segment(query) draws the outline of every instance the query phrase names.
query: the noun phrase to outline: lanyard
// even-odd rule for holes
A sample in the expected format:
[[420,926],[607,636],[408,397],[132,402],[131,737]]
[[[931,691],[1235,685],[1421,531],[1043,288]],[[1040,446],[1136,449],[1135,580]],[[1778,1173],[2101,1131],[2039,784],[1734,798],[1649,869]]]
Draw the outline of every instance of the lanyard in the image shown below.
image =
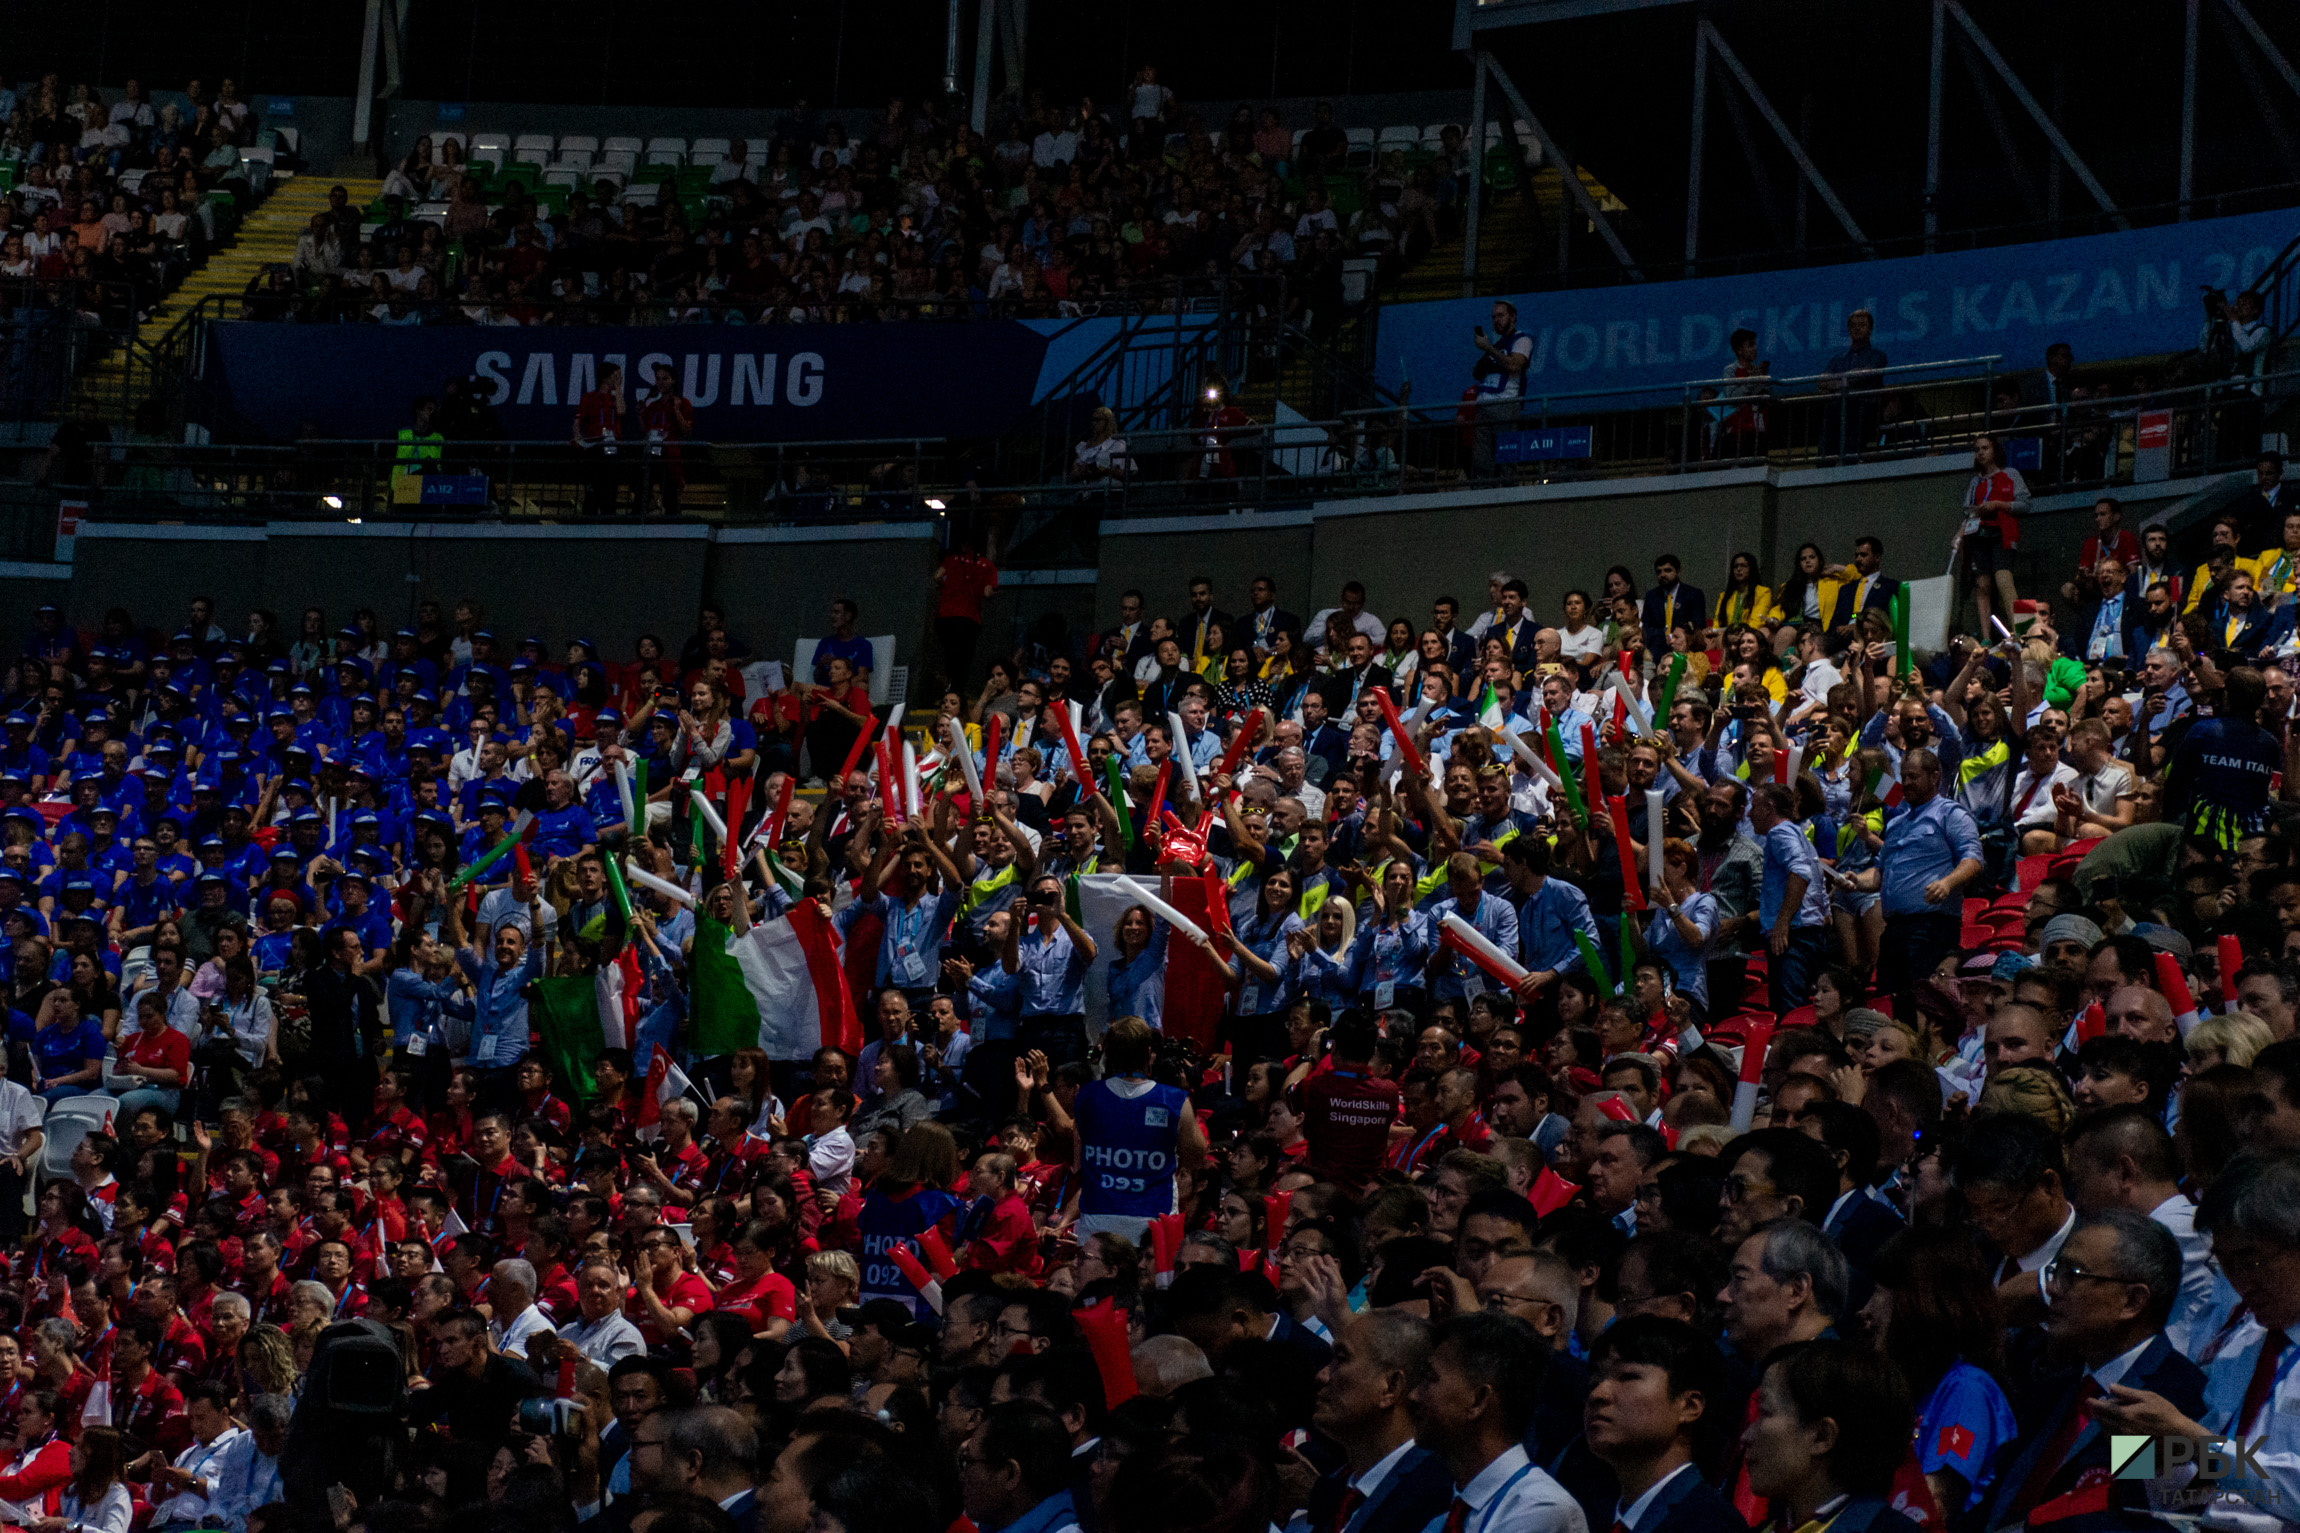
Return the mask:
[[1477,1533],[1486,1533],[1491,1521],[1515,1485],[1535,1469],[1535,1465],[1530,1461],[1513,1474],[1488,1501],[1477,1517]]

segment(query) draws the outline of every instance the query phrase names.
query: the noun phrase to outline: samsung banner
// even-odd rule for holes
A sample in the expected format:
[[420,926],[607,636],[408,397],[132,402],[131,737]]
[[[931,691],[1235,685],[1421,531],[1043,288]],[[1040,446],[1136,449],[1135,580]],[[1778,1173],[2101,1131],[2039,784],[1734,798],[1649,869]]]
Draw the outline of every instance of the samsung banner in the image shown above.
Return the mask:
[[326,439],[388,439],[407,423],[414,398],[437,394],[449,378],[469,378],[513,440],[553,441],[571,436],[577,402],[608,366],[622,367],[625,404],[633,408],[651,394],[656,364],[667,364],[695,410],[698,438],[726,443],[980,437],[1004,431],[1118,332],[1116,319],[779,326],[710,325],[582,328],[317,326],[229,321],[213,326],[206,361],[208,383],[218,389],[232,435],[288,442],[310,428]]
[[[1857,308],[1876,316],[1874,342],[1895,365],[2001,355],[2000,371],[2034,371],[2048,343],[2069,341],[2079,362],[2184,352],[2197,346],[2204,319],[2199,290],[2209,285],[2233,294],[2259,274],[2300,230],[2300,211],[2279,211],[2054,241],[1742,276],[1515,295],[1518,328],[1534,342],[1526,393],[1676,388],[1687,380],[1717,377],[1732,360],[1727,338],[1738,328],[1751,329],[1776,379],[1820,373],[1846,345],[1846,316]],[[1491,327],[1492,297],[1392,306],[1381,314],[1377,368],[1384,387],[1412,381],[1419,405],[1452,402],[1471,381],[1473,325]]]

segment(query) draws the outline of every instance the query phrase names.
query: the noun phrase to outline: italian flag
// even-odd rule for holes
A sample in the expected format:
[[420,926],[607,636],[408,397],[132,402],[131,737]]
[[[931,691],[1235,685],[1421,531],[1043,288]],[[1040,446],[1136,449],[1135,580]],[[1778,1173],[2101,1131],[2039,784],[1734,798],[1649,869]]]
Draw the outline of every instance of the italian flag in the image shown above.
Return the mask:
[[1505,717],[1492,684],[1488,682],[1484,688],[1480,700],[1479,723],[1484,728],[1498,730],[1503,727]]
[[786,894],[795,899],[799,897],[804,887],[804,880],[798,873],[787,866],[770,847],[765,853],[767,862],[777,884]]
[[547,976],[533,982],[531,1007],[541,1039],[541,1051],[557,1077],[563,1092],[575,1101],[589,1101],[596,1093],[594,1065],[605,1048],[629,1048],[635,1025],[639,985],[636,956],[626,947],[618,963],[601,966],[593,976]]
[[1869,785],[1870,792],[1879,798],[1887,807],[1898,807],[1904,802],[1900,781],[1889,759],[1887,765],[1874,775]]
[[[859,1053],[863,1038],[842,964],[840,938],[815,901],[802,899],[787,915],[755,927],[739,939],[720,923],[699,919],[697,933],[695,1045],[699,1054],[729,1053],[738,1047],[759,1046],[774,1060],[806,1060],[821,1046],[837,1046],[851,1055]],[[749,1006],[739,1001],[732,987],[738,985]]]

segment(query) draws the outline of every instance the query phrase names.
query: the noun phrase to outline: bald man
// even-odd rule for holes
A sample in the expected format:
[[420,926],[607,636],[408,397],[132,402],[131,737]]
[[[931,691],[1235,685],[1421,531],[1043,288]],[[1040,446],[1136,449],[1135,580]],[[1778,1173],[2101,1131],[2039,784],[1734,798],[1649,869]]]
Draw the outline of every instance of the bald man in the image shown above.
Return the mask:
[[2175,1018],[2167,999],[2152,988],[2132,984],[2111,992],[2105,1008],[2107,1026],[2110,1031],[2138,1042],[2177,1044],[2179,1037]]
[[2004,1069],[2019,1065],[2050,1066],[2054,1042],[2049,1022],[2035,1007],[2011,1003],[1999,1009],[1986,1025],[1984,1056],[1987,1073],[1992,1076]]

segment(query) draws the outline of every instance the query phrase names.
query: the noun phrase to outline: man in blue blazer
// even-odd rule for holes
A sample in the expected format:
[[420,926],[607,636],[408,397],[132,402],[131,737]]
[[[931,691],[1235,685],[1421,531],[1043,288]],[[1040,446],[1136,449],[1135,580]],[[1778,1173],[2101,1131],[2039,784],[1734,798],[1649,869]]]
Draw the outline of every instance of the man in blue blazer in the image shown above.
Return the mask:
[[1711,1458],[1743,1418],[1743,1402],[1730,1396],[1718,1348],[1688,1322],[1659,1315],[1640,1314],[1616,1322],[1599,1336],[1591,1351],[1591,1386],[1585,1406],[1585,1436],[1592,1454],[1613,1468],[1621,1488],[1612,1526],[1619,1533],[1747,1533],[1747,1525],[1728,1499],[1704,1478],[1701,1459]]
[[2182,1259],[2177,1239],[2163,1225],[2136,1211],[2113,1207],[2080,1220],[2045,1273],[2049,1301],[2045,1328],[2059,1351],[2077,1358],[2081,1369],[2040,1390],[2020,1413],[2025,1430],[1999,1454],[1985,1500],[1966,1520],[1973,1529],[2050,1525],[2055,1533],[2099,1533],[2149,1522],[2148,1480],[2109,1479],[2109,1428],[2088,1407],[2114,1385],[2159,1395],[2192,1420],[2202,1415],[2205,1376],[2199,1367],[2173,1349],[2163,1330],[2181,1291]]
[[1313,1485],[1306,1505],[1290,1522],[1287,1533],[1416,1533],[1447,1512],[1453,1497],[1452,1475],[1442,1460],[1414,1443],[1411,1391],[1426,1369],[1432,1344],[1429,1321],[1395,1308],[1367,1310],[1353,1317],[1336,1338],[1331,1359],[1323,1374],[1313,1414],[1314,1426],[1343,1450],[1346,1462]]

